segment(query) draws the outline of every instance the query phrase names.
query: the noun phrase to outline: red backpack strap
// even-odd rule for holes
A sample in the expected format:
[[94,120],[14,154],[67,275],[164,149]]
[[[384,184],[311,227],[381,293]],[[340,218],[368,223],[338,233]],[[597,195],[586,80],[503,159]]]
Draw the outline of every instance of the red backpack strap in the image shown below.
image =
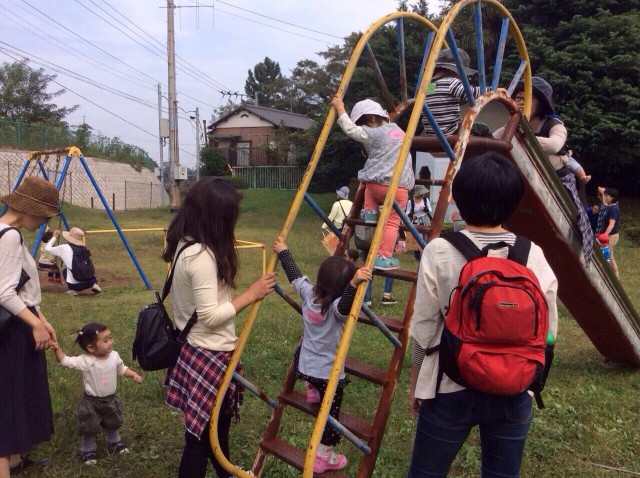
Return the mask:
[[469,261],[486,255],[487,251],[481,249],[467,236],[461,232],[450,232],[443,235],[442,238],[449,242],[452,245]]

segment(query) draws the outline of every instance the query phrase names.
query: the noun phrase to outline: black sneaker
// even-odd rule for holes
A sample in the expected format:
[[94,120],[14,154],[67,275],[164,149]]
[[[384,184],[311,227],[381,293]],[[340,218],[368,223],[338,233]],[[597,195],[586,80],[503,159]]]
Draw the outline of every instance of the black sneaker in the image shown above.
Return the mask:
[[392,297],[382,297],[381,302],[382,305],[393,305],[397,303],[397,300]]
[[129,453],[129,451],[125,444],[121,441],[120,441],[113,443],[109,443],[109,448],[111,452],[112,453],[116,454],[120,454]]
[[96,465],[97,463],[97,455],[95,451],[89,451],[83,453],[81,458],[82,462],[86,465]]

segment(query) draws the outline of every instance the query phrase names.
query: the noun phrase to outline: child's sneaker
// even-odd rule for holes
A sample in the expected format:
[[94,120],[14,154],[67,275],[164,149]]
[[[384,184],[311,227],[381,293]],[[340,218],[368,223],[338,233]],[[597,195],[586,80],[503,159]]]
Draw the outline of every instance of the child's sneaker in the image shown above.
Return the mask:
[[310,404],[314,404],[322,402],[321,401],[321,397],[319,391],[313,386],[307,382],[305,382],[306,396],[306,402]]
[[388,297],[382,297],[381,302],[382,305],[392,305],[397,303],[397,300],[394,298],[390,296]]
[[51,283],[55,283],[56,281],[54,277],[53,276],[49,276],[48,278],[48,282]]
[[121,441],[116,442],[108,444],[110,452],[114,454],[120,454],[129,453],[129,451],[125,444]]
[[77,291],[69,289],[66,293],[73,296],[77,296],[79,295]]
[[324,456],[316,453],[313,470],[314,473],[323,473],[329,470],[338,470],[342,469],[347,466],[348,461],[346,457],[342,454],[331,451],[328,455]]
[[376,224],[378,220],[379,213],[375,210],[367,210],[363,209],[361,212],[361,217],[365,222],[367,224]]
[[394,257],[386,258],[379,256],[377,256],[374,263],[374,269],[381,270],[391,270],[399,268],[400,265],[398,260]]
[[97,463],[97,455],[95,451],[88,451],[83,453],[81,458],[82,462],[86,465],[96,465]]
[[365,301],[364,304],[365,305],[369,307],[371,307],[372,303],[370,300],[369,301]]
[[95,294],[102,292],[102,290],[97,283],[93,285],[91,289]]

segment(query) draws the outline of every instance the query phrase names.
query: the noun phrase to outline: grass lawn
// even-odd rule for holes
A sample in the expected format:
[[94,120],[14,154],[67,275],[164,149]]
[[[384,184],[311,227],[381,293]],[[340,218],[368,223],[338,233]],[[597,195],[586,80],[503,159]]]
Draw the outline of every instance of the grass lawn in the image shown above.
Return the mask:
[[[640,474],[640,376],[636,368],[605,362],[574,321],[561,307],[560,329],[556,349],[556,359],[544,395],[547,409],[537,410],[528,440],[522,470],[522,477],[619,477]],[[89,468],[78,461],[79,438],[75,432],[76,402],[81,392],[81,374],[59,367],[49,352],[49,371],[56,431],[51,441],[33,450],[33,458],[51,457],[54,463],[48,469],[25,471],[24,476],[59,477],[175,477],[184,436],[181,415],[163,405],[163,372],[145,373],[140,386],[125,378],[117,386],[126,406],[126,422],[120,433],[132,452],[123,456],[108,456],[103,437],[98,440],[99,465]],[[96,297],[74,298],[48,286],[45,276],[42,309],[56,329],[66,354],[79,355],[81,349],[73,344],[76,330],[89,320],[109,324],[124,362],[139,370],[129,354],[138,310],[152,300],[116,233],[89,236],[88,241],[104,292]],[[275,397],[302,331],[295,312],[274,293],[265,300],[243,358],[247,378]],[[397,478],[405,476],[415,424],[407,408],[409,360],[405,362],[374,477]],[[293,192],[246,190],[236,238],[266,243],[268,252],[293,199]],[[232,427],[232,461],[249,469],[271,410],[254,396],[246,395],[240,423]],[[621,279],[636,308],[640,309],[640,249],[625,236],[624,226],[640,222],[640,201],[622,200],[621,204],[623,229],[616,255],[621,272]],[[288,243],[302,271],[312,277],[325,254],[320,242],[320,222],[307,205],[303,205]],[[153,287],[159,288],[164,278],[165,265],[161,260],[162,232],[127,233],[127,237]],[[359,326],[349,355],[385,366],[391,352],[389,343],[369,327]],[[369,418],[378,403],[378,389],[354,378],[346,390],[343,410]],[[476,432],[461,449],[450,476],[479,477],[480,447]],[[171,216],[164,210],[117,212],[118,221],[123,228],[163,226]],[[103,212],[65,206],[65,213],[70,223],[90,230],[110,227],[109,217]],[[286,410],[285,438],[304,449],[313,423],[304,415]],[[242,249],[240,290],[260,274],[261,258],[260,249]],[[384,308],[385,315],[401,317],[409,286],[397,282],[394,292],[400,303]],[[299,476],[293,469],[269,459],[264,476],[272,478]],[[340,446],[351,461],[346,473],[355,476],[360,456],[356,449],[344,441]],[[379,312],[383,280],[376,278],[373,291],[374,310]],[[314,197],[327,212],[331,206],[333,193]],[[408,255],[401,258],[404,267],[416,267],[417,263]],[[279,284],[290,291],[283,272],[279,271]],[[238,332],[246,314],[237,317]]]

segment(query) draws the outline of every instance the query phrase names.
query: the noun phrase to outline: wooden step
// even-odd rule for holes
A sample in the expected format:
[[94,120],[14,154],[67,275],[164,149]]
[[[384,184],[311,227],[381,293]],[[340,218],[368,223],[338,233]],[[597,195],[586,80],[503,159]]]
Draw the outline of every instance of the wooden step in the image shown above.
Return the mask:
[[[402,321],[394,318],[389,317],[376,314],[380,320],[390,331],[398,333],[404,329]],[[366,325],[370,325],[375,326],[375,325],[364,313],[360,312],[358,319],[358,322]]]
[[[272,439],[261,441],[260,446],[264,452],[270,454],[298,470],[302,472],[304,465],[305,451],[293,446],[288,442],[280,438],[276,437]],[[339,471],[328,471],[321,474],[314,474],[314,477],[321,478],[349,478],[349,476]]]
[[387,372],[376,367],[350,358],[345,359],[345,371],[348,373],[381,386],[385,386],[387,383]]
[[374,269],[373,274],[377,276],[389,277],[395,279],[410,282],[417,282],[417,272],[408,270],[401,269],[383,270]]
[[[363,420],[341,410],[339,422],[359,438],[367,442],[372,438],[373,434],[371,424]],[[285,403],[312,416],[317,416],[319,409],[319,404],[310,404],[306,402],[306,395],[294,390],[292,392],[281,394],[280,397]]]

